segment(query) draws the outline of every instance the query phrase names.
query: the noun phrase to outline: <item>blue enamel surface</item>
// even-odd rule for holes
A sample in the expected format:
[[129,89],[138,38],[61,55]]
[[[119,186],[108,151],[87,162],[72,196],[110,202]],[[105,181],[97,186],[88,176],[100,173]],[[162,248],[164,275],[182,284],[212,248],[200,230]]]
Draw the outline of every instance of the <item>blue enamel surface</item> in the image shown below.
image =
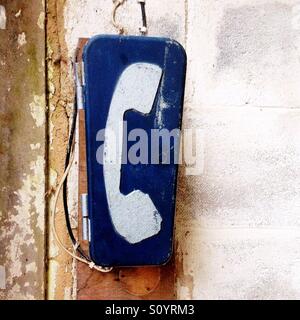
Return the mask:
[[[128,131],[135,128],[141,128],[147,131],[149,135],[151,129],[173,129],[181,127],[182,110],[186,68],[186,57],[184,49],[175,41],[163,38],[111,36],[104,35],[92,38],[85,48],[83,57],[85,64],[85,96],[88,176],[88,196],[89,213],[91,221],[91,234],[90,253],[94,262],[103,266],[129,266],[158,265],[166,263],[172,254],[177,172],[178,167],[174,162],[170,164],[148,165],[140,165],[122,164],[120,190],[125,195],[135,190],[140,190],[149,195],[162,217],[161,231],[156,235],[137,244],[130,244],[115,231],[109,214],[103,174],[103,166],[96,162],[96,152],[102,142],[96,142],[96,135],[99,130],[105,128],[110,104],[118,79],[127,66],[137,62],[145,62],[159,65],[163,71],[163,77],[151,113],[146,116],[132,110],[128,110],[123,117],[128,123]],[[159,126],[157,114],[161,107],[163,118],[163,126]],[[168,109],[162,107],[162,102],[168,105]],[[128,150],[134,142],[128,142]]]

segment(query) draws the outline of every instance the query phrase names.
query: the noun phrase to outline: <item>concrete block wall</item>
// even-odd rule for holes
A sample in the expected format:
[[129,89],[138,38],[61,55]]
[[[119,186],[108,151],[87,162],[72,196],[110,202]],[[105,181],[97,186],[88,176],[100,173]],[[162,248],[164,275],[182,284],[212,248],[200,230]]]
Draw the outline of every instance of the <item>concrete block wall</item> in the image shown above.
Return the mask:
[[255,299],[300,298],[299,265],[300,252],[299,248],[300,186],[299,180],[300,148],[299,136],[300,104],[300,66],[299,33],[297,11],[298,1],[198,0],[188,0],[186,43],[189,61],[186,104],[185,109],[185,127],[199,127],[203,133],[203,155],[204,163],[202,175],[195,177],[181,175],[179,187],[177,234],[179,267],[178,284],[179,297],[186,299]]

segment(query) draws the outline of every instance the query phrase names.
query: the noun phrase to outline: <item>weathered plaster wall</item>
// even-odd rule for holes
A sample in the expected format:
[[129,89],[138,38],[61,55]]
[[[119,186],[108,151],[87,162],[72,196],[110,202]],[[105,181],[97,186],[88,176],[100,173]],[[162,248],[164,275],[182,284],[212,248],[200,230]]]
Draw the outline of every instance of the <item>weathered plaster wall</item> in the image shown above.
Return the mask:
[[[299,174],[300,154],[299,135],[300,101],[299,93],[300,75],[299,29],[297,29],[296,0],[176,0],[172,1],[152,0],[146,2],[151,35],[169,36],[178,40],[186,47],[189,60],[184,121],[184,128],[194,127],[201,130],[203,138],[201,142],[203,152],[200,156],[205,164],[200,176],[186,176],[181,168],[178,188],[176,241],[177,277],[178,299],[269,298],[300,298],[299,268],[300,252],[298,248],[300,240],[299,224],[300,196]],[[79,37],[87,37],[101,33],[116,33],[110,23],[112,4],[111,0],[95,1],[76,0],[52,1],[48,5],[48,41],[50,109],[50,179],[53,187],[61,175],[71,99],[71,75],[68,60],[72,55]],[[71,261],[60,255],[50,240],[49,298],[68,298],[72,293]],[[135,0],[130,0],[119,10],[119,18],[130,33],[136,34],[140,23],[140,11]]]
[[19,0],[5,0],[1,4],[0,27],[0,191],[0,299],[43,299],[45,295],[45,153],[46,138],[45,77],[45,48],[44,21],[45,13],[43,0],[31,2]]
[[[47,0],[47,24],[46,28],[47,40],[47,80],[49,111],[48,124],[49,132],[49,141],[48,158],[49,174],[48,178],[49,188],[49,209],[52,205],[53,193],[64,171],[64,167],[66,148],[68,137],[70,114],[72,114],[73,88],[72,79],[72,72],[65,40],[64,17],[63,13],[65,4],[65,0]],[[48,241],[49,241],[48,255],[49,259],[48,278],[48,299],[72,299],[76,292],[74,289],[74,264],[72,260],[60,251],[50,232]],[[70,244],[66,231],[62,202],[59,202],[57,210],[57,222],[58,232],[62,240],[66,244]]]

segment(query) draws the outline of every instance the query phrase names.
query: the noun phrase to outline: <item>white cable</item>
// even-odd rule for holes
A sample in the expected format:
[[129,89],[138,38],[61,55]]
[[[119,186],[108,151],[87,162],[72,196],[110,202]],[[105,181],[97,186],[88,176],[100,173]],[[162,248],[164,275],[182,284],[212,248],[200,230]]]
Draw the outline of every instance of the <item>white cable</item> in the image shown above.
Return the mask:
[[[77,254],[67,249],[60,239],[57,233],[56,228],[56,221],[55,216],[56,218],[56,213],[57,205],[61,190],[66,179],[69,173],[73,163],[74,159],[74,143],[73,143],[71,155],[70,160],[70,162],[64,173],[62,178],[56,190],[54,197],[53,205],[51,210],[51,217],[50,221],[51,225],[51,230],[57,243],[58,243],[61,249],[66,253],[78,261],[79,261],[86,264],[92,269],[94,269],[98,271],[106,273],[111,271],[114,268],[107,268],[95,265],[95,263],[87,260],[78,256]],[[79,243],[75,244],[74,249],[79,245]]]
[[117,9],[122,5],[123,5],[126,0],[113,0],[114,5],[112,13],[111,21],[113,25],[118,31],[119,35],[126,34],[126,32],[125,28],[120,25],[116,22],[116,17]]
[[[116,21],[116,16],[118,8],[125,3],[126,0],[112,0],[114,5],[113,8],[111,19],[111,21],[112,25],[116,28],[119,34],[122,35],[127,34],[127,32],[125,28]],[[139,28],[139,30],[142,35],[146,35],[148,31],[148,30],[147,26],[143,25],[143,26]],[[146,0],[137,0],[137,3],[142,5],[145,6],[146,2]],[[143,6],[142,8],[144,8]]]

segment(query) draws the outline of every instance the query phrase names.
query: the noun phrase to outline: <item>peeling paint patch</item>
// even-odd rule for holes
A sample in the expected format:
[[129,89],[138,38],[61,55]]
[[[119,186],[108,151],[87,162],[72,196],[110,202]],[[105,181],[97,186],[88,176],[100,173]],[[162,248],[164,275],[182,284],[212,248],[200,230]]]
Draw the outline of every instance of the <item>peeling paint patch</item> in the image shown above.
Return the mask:
[[2,290],[6,289],[6,273],[5,268],[4,266],[0,266],[0,290]]
[[41,144],[39,143],[35,143],[37,144],[30,144],[31,151],[32,150],[39,150],[41,148]]
[[48,299],[51,300],[55,300],[55,295],[57,282],[56,280],[58,272],[59,267],[59,263],[56,261],[54,260],[53,259],[49,265],[48,276]]
[[52,147],[53,141],[54,139],[53,134],[55,127],[52,121],[50,119],[49,124],[49,140],[50,150],[53,150],[53,145]]
[[37,266],[35,262],[31,262],[33,263],[28,263],[30,264],[26,265],[26,273],[29,272],[37,272]]
[[[58,257],[59,255],[59,249],[58,245],[57,245],[53,235],[51,234],[53,233],[50,233],[49,238],[49,255],[50,259],[54,259]],[[51,204],[52,206],[52,203]],[[51,263],[50,264],[51,266]]]
[[71,269],[72,278],[74,279],[73,283],[72,292],[72,300],[76,300],[77,298],[77,280],[76,282],[77,276],[77,261],[74,259],[73,258],[72,265],[72,271]]
[[[11,236],[13,235],[8,246],[8,254],[11,258],[11,262],[9,272],[7,276],[7,285],[11,286],[14,282],[14,279],[23,276],[23,256],[25,252],[24,250],[36,250],[36,244],[34,236],[34,228],[32,228],[32,223],[36,220],[36,225],[43,233],[44,227],[44,216],[43,193],[37,191],[44,187],[44,158],[40,155],[36,161],[32,161],[30,167],[33,173],[27,176],[23,181],[23,185],[19,190],[15,192],[19,200],[17,205],[13,207],[16,209],[17,214],[13,215],[10,215],[11,228],[7,230],[7,236]],[[30,263],[27,267],[32,271],[32,266]],[[9,292],[14,293],[13,289]],[[34,272],[38,272],[34,268]]]
[[54,169],[50,168],[49,179],[50,185],[54,187],[58,184],[57,183],[58,174]]
[[192,274],[190,271],[188,266],[186,262],[185,256],[187,253],[187,251],[183,252],[183,248],[178,248],[177,255],[177,272],[179,276],[177,280],[177,284],[178,292],[180,299],[186,300],[190,300],[193,299],[194,283],[194,279]]
[[26,36],[25,32],[22,32],[22,33],[18,35],[18,40],[17,38],[18,45],[18,49],[23,46],[27,43]]
[[190,288],[184,286],[180,284],[179,286],[178,284],[177,292],[178,296],[183,300],[190,300],[192,299],[190,291]]
[[16,192],[19,200],[19,204],[13,208],[17,209],[18,214],[11,216],[10,220],[12,224],[11,229],[7,231],[8,234],[15,235],[9,246],[10,251],[9,255],[12,259],[12,263],[8,279],[9,284],[13,284],[13,279],[22,275],[22,256],[24,252],[22,246],[30,247],[33,245],[35,249],[34,231],[31,226],[32,218],[36,211],[37,219],[36,225],[43,231],[44,208],[40,193],[36,192],[44,186],[44,158],[40,155],[36,161],[31,162],[31,166],[30,167],[33,172],[33,175],[28,175],[23,182],[23,187]]
[[6,11],[4,6],[2,5],[0,5],[0,29],[5,30],[6,28],[6,22],[7,20],[6,15]]
[[17,18],[21,16],[22,10],[20,9],[15,15],[16,19]]
[[45,15],[45,13],[43,12],[41,12],[38,19],[37,24],[40,29],[44,29]]
[[45,95],[37,96],[36,94],[34,97],[34,101],[31,103],[30,104],[31,114],[36,123],[36,126],[39,127],[43,126],[45,123]]
[[72,288],[68,287],[67,286],[64,290],[64,300],[72,300]]
[[1,27],[4,27],[3,21],[7,19],[4,31],[0,30],[1,37],[0,78],[6,80],[1,87],[1,111],[0,122],[2,142],[0,153],[3,174],[0,174],[0,209],[3,213],[0,224],[0,265],[5,266],[5,290],[0,290],[0,300],[18,300],[41,299],[45,297],[45,240],[45,212],[46,208],[45,197],[45,146],[46,126],[38,128],[31,114],[30,103],[34,102],[34,95],[41,96],[45,91],[45,80],[44,73],[38,72],[45,57],[45,34],[36,24],[41,11],[46,8],[38,1],[32,1],[28,7],[28,1],[18,0],[20,1],[0,1],[6,10],[6,16],[4,16],[3,6],[0,6]]
[[[35,189],[35,191],[40,190],[44,185],[45,160],[43,156],[38,156],[36,160],[37,161],[32,162],[30,167],[33,172],[34,172],[35,180],[33,180],[33,186]],[[36,215],[36,227],[42,232],[44,232],[44,209],[42,203],[43,205],[44,199],[44,194],[40,192],[35,192],[34,200],[33,202],[36,209],[37,214]]]

